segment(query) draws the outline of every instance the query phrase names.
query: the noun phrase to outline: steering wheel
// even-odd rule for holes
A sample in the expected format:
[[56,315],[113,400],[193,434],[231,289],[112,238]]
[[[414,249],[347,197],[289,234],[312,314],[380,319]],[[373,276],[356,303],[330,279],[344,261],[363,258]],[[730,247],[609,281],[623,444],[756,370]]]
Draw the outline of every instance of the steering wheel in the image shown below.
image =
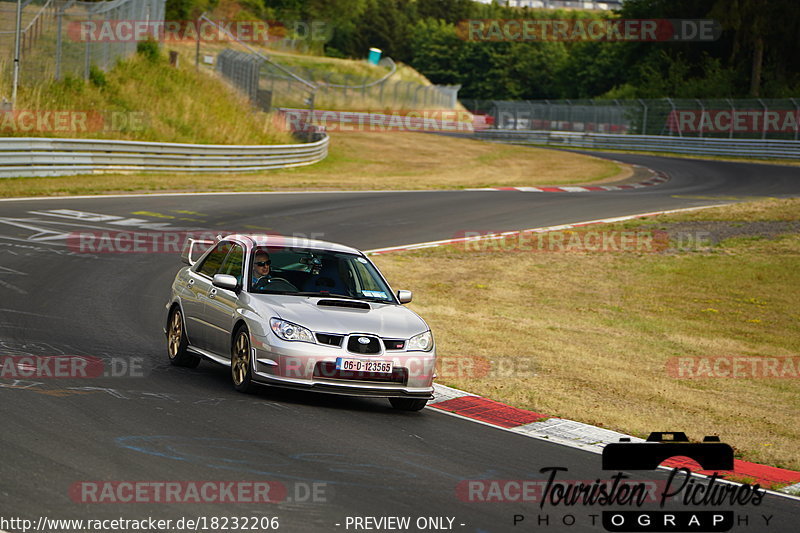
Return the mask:
[[291,291],[298,292],[298,288],[284,278],[274,277],[271,278],[261,277],[253,288],[253,290],[264,289],[279,291]]

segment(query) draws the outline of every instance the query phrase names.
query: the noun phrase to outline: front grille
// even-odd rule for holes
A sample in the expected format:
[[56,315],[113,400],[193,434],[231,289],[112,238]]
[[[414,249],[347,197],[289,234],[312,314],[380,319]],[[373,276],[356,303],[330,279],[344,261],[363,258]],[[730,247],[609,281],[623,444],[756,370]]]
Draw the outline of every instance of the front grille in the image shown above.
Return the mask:
[[[380,353],[381,349],[379,340],[377,338],[369,336],[356,334],[351,336],[348,341],[347,348],[350,352],[362,354],[375,354]],[[364,338],[369,339],[369,343],[363,344],[358,340]]]
[[394,368],[392,374],[369,372],[361,372],[341,370],[336,369],[336,362],[319,362],[315,364],[314,373],[314,378],[320,378],[342,380],[366,381],[386,383],[395,383],[405,385],[408,379],[408,370],[405,368]]
[[400,339],[382,339],[386,350],[402,350],[405,346],[405,341]]
[[333,346],[340,347],[342,343],[344,337],[341,335],[336,335],[321,333],[316,333],[317,341],[321,344],[329,345]]

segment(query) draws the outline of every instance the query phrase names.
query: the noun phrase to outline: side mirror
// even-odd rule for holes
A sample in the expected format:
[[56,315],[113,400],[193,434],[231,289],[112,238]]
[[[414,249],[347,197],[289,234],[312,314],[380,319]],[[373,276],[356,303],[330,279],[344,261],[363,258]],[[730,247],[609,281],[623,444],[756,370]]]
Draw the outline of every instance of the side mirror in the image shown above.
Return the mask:
[[238,291],[239,285],[237,278],[235,276],[223,274],[217,274],[213,276],[212,284],[217,287],[233,291]]
[[397,297],[400,303],[403,304],[410,303],[412,300],[412,291],[404,290],[398,290],[397,293]]

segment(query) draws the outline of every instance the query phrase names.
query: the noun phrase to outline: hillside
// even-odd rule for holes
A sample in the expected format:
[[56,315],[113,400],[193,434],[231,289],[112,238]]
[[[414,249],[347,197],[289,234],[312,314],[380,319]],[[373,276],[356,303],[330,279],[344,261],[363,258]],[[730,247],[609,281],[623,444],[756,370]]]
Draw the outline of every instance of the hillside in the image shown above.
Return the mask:
[[[16,115],[5,114],[0,121],[0,135],[93,138],[216,144],[271,144],[297,142],[268,114],[255,112],[248,100],[216,76],[196,72],[187,60],[177,68],[171,67],[163,53],[145,45],[146,54],[139,53],[119,63],[106,73],[94,68],[89,82],[68,76],[63,81],[21,86]],[[10,93],[10,88],[0,86],[0,93]],[[67,120],[59,121],[60,116],[66,116]]]
[[[0,114],[0,136],[30,136],[113,139],[218,144],[275,144],[296,142],[277,115],[258,111],[247,98],[220,76],[215,67],[217,54],[232,44],[205,45],[201,53],[210,55],[216,60],[197,71],[194,66],[195,45],[187,42],[171,42],[158,46],[154,42],[140,43],[140,54],[119,62],[106,72],[94,67],[88,83],[78,76],[65,76],[62,81],[27,82],[20,85],[16,115]],[[425,94],[438,93],[423,76],[409,67],[400,64],[383,88],[380,83],[364,89],[332,87],[328,84],[362,84],[381,79],[390,71],[388,67],[372,65],[362,60],[348,60],[269,50],[261,48],[262,52],[274,61],[319,85],[315,103],[318,109],[377,111],[435,107]],[[298,84],[282,78],[274,78],[266,62],[261,72],[260,88],[273,91],[273,107],[307,107],[307,95]],[[0,77],[0,95],[11,95],[11,75]],[[169,66],[166,54],[171,51],[179,52],[179,67]]]

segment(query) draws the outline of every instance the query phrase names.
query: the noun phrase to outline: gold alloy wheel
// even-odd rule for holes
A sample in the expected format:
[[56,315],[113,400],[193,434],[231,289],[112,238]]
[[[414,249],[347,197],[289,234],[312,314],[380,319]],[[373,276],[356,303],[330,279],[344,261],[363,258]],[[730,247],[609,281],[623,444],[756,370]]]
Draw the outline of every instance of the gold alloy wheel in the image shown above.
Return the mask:
[[169,330],[169,337],[168,341],[169,347],[169,355],[170,359],[175,359],[179,354],[179,352],[183,334],[182,319],[180,311],[176,310],[173,314]]
[[244,383],[250,367],[250,350],[248,338],[246,331],[241,331],[237,336],[233,352],[232,369],[232,377],[235,385],[238,386]]

